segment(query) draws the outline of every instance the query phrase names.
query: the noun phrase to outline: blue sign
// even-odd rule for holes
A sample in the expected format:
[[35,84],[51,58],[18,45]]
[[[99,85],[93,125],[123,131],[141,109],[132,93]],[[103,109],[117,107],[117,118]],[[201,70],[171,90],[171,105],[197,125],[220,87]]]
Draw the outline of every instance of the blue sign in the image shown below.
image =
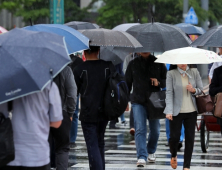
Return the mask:
[[187,15],[185,19],[185,23],[192,24],[198,24],[198,18],[195,12],[193,7],[191,7],[190,10],[189,10]]
[[59,24],[64,24],[64,0],[50,0],[50,23]]

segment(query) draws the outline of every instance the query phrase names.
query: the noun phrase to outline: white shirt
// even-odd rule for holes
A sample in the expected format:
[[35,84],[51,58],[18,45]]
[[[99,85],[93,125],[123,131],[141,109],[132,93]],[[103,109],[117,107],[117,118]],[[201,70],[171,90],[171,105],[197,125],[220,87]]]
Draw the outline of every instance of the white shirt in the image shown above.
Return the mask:
[[[214,68],[215,69],[218,67],[222,65],[222,62],[215,62],[212,66],[209,73],[209,76],[212,80],[213,77]],[[222,58],[222,55],[219,56]]]
[[[51,83],[41,92],[36,93],[23,97],[19,98],[13,101],[12,123],[13,129],[14,142],[15,150],[15,159],[7,165],[12,166],[39,167],[49,164],[50,160],[49,155],[49,146],[48,139],[50,126],[50,122],[55,122],[59,121],[63,119],[62,112],[61,104],[61,100],[58,89],[55,83],[51,84]],[[0,111],[7,115],[7,103],[3,103],[0,107]]]

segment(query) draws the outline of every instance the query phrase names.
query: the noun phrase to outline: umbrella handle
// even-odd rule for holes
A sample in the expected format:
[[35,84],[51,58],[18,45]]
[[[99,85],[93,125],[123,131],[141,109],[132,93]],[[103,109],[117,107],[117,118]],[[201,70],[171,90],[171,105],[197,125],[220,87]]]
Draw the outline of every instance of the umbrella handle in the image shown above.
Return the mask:
[[53,69],[50,69],[51,80],[53,80]]
[[33,26],[32,19],[30,18],[29,17],[30,25]]

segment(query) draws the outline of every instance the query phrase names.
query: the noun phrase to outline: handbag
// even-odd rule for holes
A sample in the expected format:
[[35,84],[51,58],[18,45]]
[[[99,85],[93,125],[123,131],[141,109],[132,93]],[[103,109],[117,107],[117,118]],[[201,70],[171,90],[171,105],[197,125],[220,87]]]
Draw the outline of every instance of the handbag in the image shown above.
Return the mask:
[[218,93],[215,97],[214,102],[214,108],[213,115],[217,118],[218,118],[222,119],[222,93]]
[[[13,131],[11,122],[10,118],[6,118],[3,113],[0,113],[0,167],[3,166],[7,165],[10,162],[14,160],[15,156],[14,142],[13,137]],[[10,107],[9,105],[8,108]]]
[[212,112],[213,110],[213,103],[211,99],[211,96],[208,94],[207,96],[202,90],[202,94],[204,95],[196,96],[196,105],[197,103],[198,114],[202,114],[208,112]]
[[149,114],[148,119],[152,120],[153,119],[163,119],[167,116],[163,113],[166,106],[166,101],[165,103],[166,96],[166,92],[164,91],[159,91],[157,92],[152,92],[149,97],[148,100],[147,106],[148,112]]

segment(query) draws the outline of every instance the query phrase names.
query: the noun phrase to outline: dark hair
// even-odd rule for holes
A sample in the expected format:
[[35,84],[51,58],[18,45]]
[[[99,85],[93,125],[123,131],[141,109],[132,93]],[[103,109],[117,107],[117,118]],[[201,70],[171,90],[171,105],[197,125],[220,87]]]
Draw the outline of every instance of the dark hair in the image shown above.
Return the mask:
[[95,53],[99,51],[100,49],[100,47],[98,46],[90,46],[89,49],[83,51],[89,53],[90,54],[91,53]]
[[[169,71],[175,69],[177,69],[177,65],[175,65],[171,64],[169,70]],[[189,68],[197,68],[192,64],[188,64]]]

